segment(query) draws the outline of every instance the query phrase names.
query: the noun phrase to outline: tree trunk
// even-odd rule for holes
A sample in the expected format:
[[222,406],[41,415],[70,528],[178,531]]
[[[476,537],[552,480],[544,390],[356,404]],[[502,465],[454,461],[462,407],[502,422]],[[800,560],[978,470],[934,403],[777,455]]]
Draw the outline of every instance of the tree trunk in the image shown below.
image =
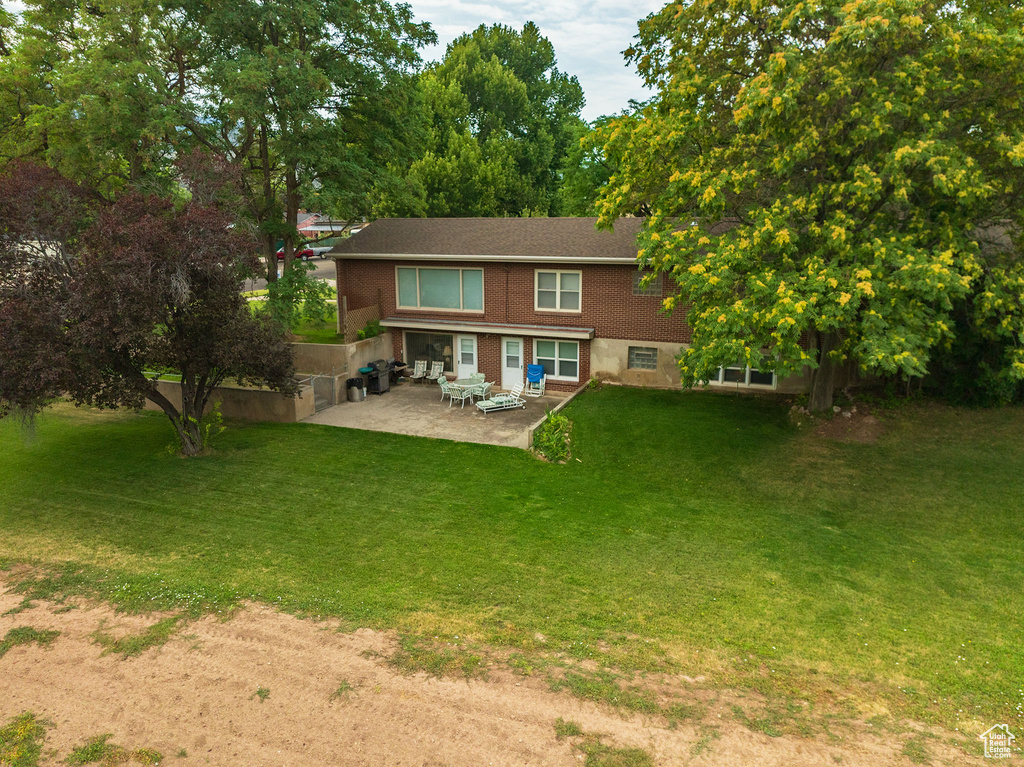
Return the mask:
[[[200,453],[204,448],[200,421],[196,419],[190,419],[175,408],[173,404],[154,387],[146,397],[162,409],[170,420],[178,438],[181,453],[186,457],[191,457]],[[186,395],[183,389],[183,403],[186,403]]]
[[186,457],[192,457],[202,452],[204,448],[200,422],[190,420],[182,419],[176,422],[172,421],[175,427],[178,437],[182,455]]
[[287,234],[285,236],[284,270],[287,272],[291,267],[291,263],[294,257],[293,233],[297,231],[297,222],[299,203],[298,182],[294,167],[289,167],[285,174],[285,197]]
[[818,368],[812,372],[809,404],[808,409],[812,412],[824,412],[830,410],[833,406],[833,399],[835,384],[835,375],[837,366],[830,353],[839,347],[840,341],[839,333],[831,332],[817,332],[819,361]]
[[[277,209],[275,203],[270,164],[268,130],[266,124],[261,124],[259,131],[260,158],[262,169],[263,202],[264,220],[259,223],[265,223],[265,217],[272,214]],[[276,282],[278,274],[275,240],[273,233],[266,232],[262,234],[264,251],[266,262],[268,283]]]

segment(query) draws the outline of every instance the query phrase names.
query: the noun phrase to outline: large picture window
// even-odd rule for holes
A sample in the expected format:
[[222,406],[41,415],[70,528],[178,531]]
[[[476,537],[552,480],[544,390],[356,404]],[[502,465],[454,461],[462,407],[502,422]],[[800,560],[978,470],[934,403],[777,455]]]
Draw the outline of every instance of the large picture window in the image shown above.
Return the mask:
[[579,380],[579,343],[575,341],[537,340],[534,345],[534,363],[544,366],[545,376],[570,380]]
[[535,274],[535,309],[539,311],[556,311],[579,312],[581,305],[581,271],[546,271],[538,270]]
[[455,373],[453,353],[454,347],[452,334],[436,333],[427,333],[407,331],[405,335],[405,357],[411,368],[416,360],[424,360],[428,362],[427,368],[429,372],[432,362],[439,361],[443,362],[443,371],[450,373]]
[[483,312],[483,270],[479,269],[397,267],[396,277],[398,296],[398,307],[404,309],[438,309],[452,311]]

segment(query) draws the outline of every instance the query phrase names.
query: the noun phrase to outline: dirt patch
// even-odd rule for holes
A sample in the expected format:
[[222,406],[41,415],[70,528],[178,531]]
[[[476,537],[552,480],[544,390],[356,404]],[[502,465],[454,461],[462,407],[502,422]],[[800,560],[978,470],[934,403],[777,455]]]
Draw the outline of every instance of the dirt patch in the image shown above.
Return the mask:
[[[585,757],[569,737],[558,740],[555,726],[560,717],[587,733],[600,734],[608,747],[644,749],[658,765],[910,765],[902,751],[905,737],[874,734],[866,724],[860,734],[837,741],[828,738],[774,737],[741,726],[725,706],[709,708],[701,722],[688,721],[671,730],[663,720],[637,715],[629,716],[548,688],[541,679],[520,677],[495,666],[485,679],[459,680],[400,674],[380,660],[399,647],[393,634],[365,629],[341,634],[332,623],[301,620],[260,605],[248,605],[225,621],[209,617],[183,625],[165,642],[128,659],[107,652],[95,640],[97,630],[116,635],[142,635],[163,616],[121,616],[105,605],[78,601],[75,609],[40,601],[34,608],[0,618],[0,636],[19,625],[60,633],[48,648],[32,644],[14,646],[0,661],[0,725],[27,710],[53,723],[46,740],[44,764],[58,764],[76,746],[105,732],[126,749],[146,747],[162,752],[168,765],[580,765]],[[934,746],[932,755],[966,765],[983,761]],[[0,614],[22,601],[0,582]]]
[[846,418],[841,414],[831,419],[823,422],[815,428],[815,435],[840,442],[875,443],[884,431],[884,425],[871,413],[857,412]]
[[842,442],[867,443],[875,443],[885,431],[885,424],[862,405],[858,405],[842,408],[836,407],[828,418],[810,414],[805,408],[795,405],[790,410],[790,418],[797,426],[810,430],[816,437]]

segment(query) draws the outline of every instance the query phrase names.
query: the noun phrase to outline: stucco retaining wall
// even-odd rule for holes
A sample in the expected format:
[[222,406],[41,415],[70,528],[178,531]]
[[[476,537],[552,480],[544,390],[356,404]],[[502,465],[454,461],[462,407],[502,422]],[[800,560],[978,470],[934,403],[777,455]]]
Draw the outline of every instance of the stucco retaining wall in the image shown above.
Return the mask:
[[357,375],[356,371],[371,361],[392,356],[392,333],[386,332],[373,338],[346,344],[328,344],[296,343],[292,344],[296,373],[306,374],[343,376],[351,372],[352,377]]
[[292,343],[295,370],[299,373],[325,375],[342,375],[347,372],[348,356],[348,345],[342,344],[328,344]]
[[[300,421],[314,414],[315,405],[312,387],[302,386],[295,396],[284,395],[275,391],[237,387],[223,386],[214,390],[207,411],[213,402],[221,402],[221,413],[228,418],[235,418],[243,420],[288,423]],[[171,381],[158,381],[156,385],[161,394],[180,409],[181,403],[180,383]],[[149,410],[161,410],[158,406],[147,400],[145,407]]]

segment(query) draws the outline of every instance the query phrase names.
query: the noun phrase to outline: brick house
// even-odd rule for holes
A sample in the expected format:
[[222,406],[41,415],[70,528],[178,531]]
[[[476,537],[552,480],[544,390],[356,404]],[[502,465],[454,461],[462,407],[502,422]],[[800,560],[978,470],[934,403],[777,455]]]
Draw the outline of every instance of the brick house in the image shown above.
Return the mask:
[[[642,286],[635,241],[644,219],[620,218],[613,232],[597,231],[594,218],[451,218],[447,219],[379,219],[335,247],[329,254],[335,259],[340,313],[343,300],[349,309],[378,305],[382,325],[392,333],[395,357],[410,364],[417,359],[443,362],[445,373],[459,378],[478,371],[504,390],[523,380],[526,364],[543,364],[549,389],[570,391],[594,377],[640,386],[680,386],[675,358],[691,337],[681,313],[668,317],[660,310],[668,287],[659,280]],[[778,386],[774,374],[738,367],[722,369],[713,386],[775,390]]]

